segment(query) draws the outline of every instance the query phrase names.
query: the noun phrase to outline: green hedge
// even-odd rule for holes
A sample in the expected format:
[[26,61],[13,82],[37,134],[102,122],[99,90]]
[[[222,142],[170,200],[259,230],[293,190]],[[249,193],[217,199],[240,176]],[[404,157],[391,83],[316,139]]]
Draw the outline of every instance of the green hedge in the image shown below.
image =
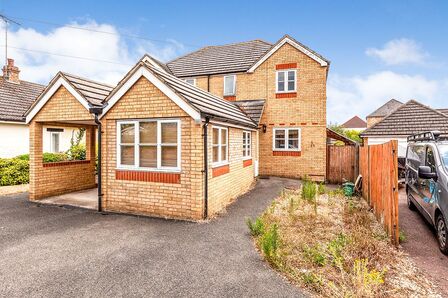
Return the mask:
[[[21,184],[25,184],[29,183],[29,154],[25,154],[12,158],[0,158],[0,186],[16,185]],[[65,153],[43,153],[43,163],[52,162],[57,162],[61,161],[70,160],[68,155]],[[82,152],[72,157],[83,158],[82,150],[79,150]],[[84,154],[84,160],[85,158],[85,152]]]

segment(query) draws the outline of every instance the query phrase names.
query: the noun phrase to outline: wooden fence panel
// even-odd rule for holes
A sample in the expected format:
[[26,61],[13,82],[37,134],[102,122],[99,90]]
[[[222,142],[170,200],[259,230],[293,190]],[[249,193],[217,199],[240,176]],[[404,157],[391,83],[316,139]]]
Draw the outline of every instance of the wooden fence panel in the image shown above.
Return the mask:
[[345,181],[343,179],[354,182],[355,178],[356,152],[357,147],[353,146],[333,146],[329,145],[327,148],[327,181],[330,183],[339,184]]
[[387,143],[378,145],[364,146],[360,148],[359,165],[359,171],[363,178],[363,196],[373,209],[373,211],[378,220],[383,223],[385,229],[390,236],[393,243],[398,246],[399,240],[398,209],[398,162],[397,155],[398,145],[397,141],[391,141]]

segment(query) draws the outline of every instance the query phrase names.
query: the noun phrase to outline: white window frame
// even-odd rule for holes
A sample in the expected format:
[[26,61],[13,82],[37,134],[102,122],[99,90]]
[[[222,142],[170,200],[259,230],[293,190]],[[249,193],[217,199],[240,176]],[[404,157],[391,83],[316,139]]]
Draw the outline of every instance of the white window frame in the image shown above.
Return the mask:
[[[181,172],[181,119],[144,119],[142,120],[123,120],[117,121],[117,138],[116,136],[117,144],[117,157],[116,155],[118,169],[127,169],[147,171],[166,172]],[[157,122],[157,144],[151,144],[156,146],[157,167],[142,167],[139,165],[140,161],[140,145],[151,145],[146,143],[142,144],[140,142],[140,137],[139,124],[146,122]],[[162,136],[161,131],[162,123],[177,123],[177,167],[167,167],[162,166]],[[134,165],[121,165],[121,124],[133,124],[135,133],[134,142]],[[169,143],[164,145],[170,145]]]
[[[252,157],[252,135],[251,131],[243,131],[243,159],[251,159]],[[244,150],[244,145],[246,145],[246,147]],[[245,136],[248,136],[248,138],[245,138]]]
[[[212,143],[211,141],[212,147],[212,167],[217,167],[230,164],[229,163],[229,132],[227,127],[216,126],[212,126]],[[215,146],[213,142],[214,134],[213,136],[214,130],[214,129],[218,129],[218,161],[216,162],[213,161],[213,149]],[[222,139],[221,137],[222,131],[226,131],[226,160],[222,160],[222,149],[221,151],[222,145]]]
[[[188,78],[184,79],[185,82],[194,86],[196,86],[196,78]],[[192,81],[192,83],[187,82],[189,81]]]
[[[59,153],[60,151],[61,133],[59,132],[50,132],[50,148],[52,153]],[[58,151],[52,150],[55,148],[53,148],[54,146],[53,135],[57,135],[58,137]]]
[[[223,87],[224,87],[223,91],[223,95],[226,96],[232,96],[236,95],[236,75],[226,75],[225,77],[224,75],[223,83]],[[227,95],[226,90],[226,78],[229,77],[233,77],[234,79],[233,89],[232,93],[228,93]]]
[[[276,71],[276,81],[275,79],[276,87],[276,93],[287,93],[296,92],[297,90],[297,70],[295,69],[287,69],[283,70],[280,70]],[[285,80],[284,82],[285,86],[285,90],[281,91],[278,90],[278,81],[279,73],[285,73],[284,78],[285,76]],[[294,72],[294,89],[292,90],[287,90],[288,86],[288,72],[289,72],[292,71]]]
[[[287,127],[283,128],[273,128],[273,133],[272,140],[273,142],[272,147],[273,151],[301,151],[301,128],[297,127]],[[289,130],[298,130],[298,148],[296,149],[288,148],[289,140]],[[285,148],[276,148],[275,145],[275,139],[276,131],[281,131],[279,130],[284,130],[285,132]]]

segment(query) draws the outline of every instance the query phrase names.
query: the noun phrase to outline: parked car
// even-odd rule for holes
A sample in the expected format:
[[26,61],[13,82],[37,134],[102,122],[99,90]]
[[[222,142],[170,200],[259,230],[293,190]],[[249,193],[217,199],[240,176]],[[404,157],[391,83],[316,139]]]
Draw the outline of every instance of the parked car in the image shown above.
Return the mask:
[[406,160],[406,187],[408,207],[412,210],[419,210],[423,215],[435,228],[440,249],[444,254],[448,254],[448,231],[447,227],[448,209],[448,139],[442,139],[439,132],[434,131],[415,135],[408,137],[408,142]]

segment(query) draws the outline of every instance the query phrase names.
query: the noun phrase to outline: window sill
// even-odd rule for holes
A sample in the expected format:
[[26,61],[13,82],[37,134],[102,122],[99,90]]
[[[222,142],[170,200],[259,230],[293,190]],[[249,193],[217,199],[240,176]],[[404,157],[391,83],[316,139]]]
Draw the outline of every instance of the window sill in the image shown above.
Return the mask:
[[223,165],[218,167],[213,168],[212,171],[212,176],[213,178],[229,173],[230,169],[228,163],[227,165]]
[[229,164],[229,162],[224,162],[222,163],[218,163],[212,164],[212,168],[218,168],[224,166],[228,166]]
[[276,98],[293,98],[297,97],[297,92],[293,91],[289,92],[276,92]]
[[234,101],[236,100],[236,96],[234,95],[225,95],[222,97],[226,100],[230,101]]
[[116,180],[138,181],[145,182],[154,182],[163,183],[176,184],[180,184],[180,173],[147,171],[131,170],[117,169],[115,172],[115,176]]
[[301,156],[301,151],[281,150],[273,150],[273,156]]
[[253,162],[252,158],[244,160],[243,161],[243,167],[247,167],[252,165],[253,163]]
[[128,171],[147,172],[168,173],[181,173],[181,169],[163,169],[149,168],[145,168],[127,167],[120,166],[115,168],[115,170],[122,171]]

